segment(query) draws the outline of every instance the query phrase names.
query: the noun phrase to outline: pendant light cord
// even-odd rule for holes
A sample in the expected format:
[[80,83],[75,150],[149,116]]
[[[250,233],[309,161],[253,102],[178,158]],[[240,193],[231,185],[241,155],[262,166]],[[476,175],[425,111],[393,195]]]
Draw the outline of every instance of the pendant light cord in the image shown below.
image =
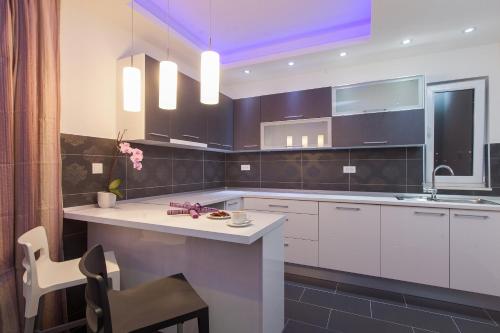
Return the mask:
[[209,0],[209,48],[211,51],[212,47],[212,0]]
[[170,60],[170,0],[167,0],[167,60]]
[[131,9],[131,67],[133,67],[133,63],[134,47],[134,4],[135,0],[132,0]]

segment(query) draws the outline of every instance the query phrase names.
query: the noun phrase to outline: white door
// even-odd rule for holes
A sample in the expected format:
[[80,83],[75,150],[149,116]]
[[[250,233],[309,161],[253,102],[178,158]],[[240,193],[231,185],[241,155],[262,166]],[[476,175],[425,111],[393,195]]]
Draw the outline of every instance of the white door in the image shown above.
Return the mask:
[[320,267],[361,274],[376,276],[380,276],[380,205],[375,205],[332,203],[320,203],[319,208],[319,263]]
[[494,212],[476,211],[468,210],[451,210],[450,241],[450,288],[491,295],[500,296],[500,212]]
[[381,213],[381,276],[387,278],[443,287],[449,287],[449,210],[433,208],[382,206]]

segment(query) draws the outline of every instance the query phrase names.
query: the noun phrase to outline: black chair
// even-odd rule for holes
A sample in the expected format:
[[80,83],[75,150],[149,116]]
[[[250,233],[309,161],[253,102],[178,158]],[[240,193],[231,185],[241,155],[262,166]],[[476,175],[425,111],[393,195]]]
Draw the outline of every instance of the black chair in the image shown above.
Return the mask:
[[191,319],[197,318],[199,333],[209,333],[209,313],[207,304],[202,300],[182,274],[175,275],[157,280],[129,289],[121,291],[116,291],[109,288],[103,249],[101,245],[96,245],[86,252],[79,263],[80,271],[86,276],[88,281],[85,292],[85,298],[87,303],[86,314],[88,332],[97,333],[148,332],[155,332],[160,329],[176,325],[178,332],[182,332],[182,324]]

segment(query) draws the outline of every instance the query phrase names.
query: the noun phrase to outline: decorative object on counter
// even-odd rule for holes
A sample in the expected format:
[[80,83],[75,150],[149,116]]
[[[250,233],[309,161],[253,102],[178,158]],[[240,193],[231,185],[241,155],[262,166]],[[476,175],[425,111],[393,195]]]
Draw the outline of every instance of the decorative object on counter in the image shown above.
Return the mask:
[[193,219],[197,219],[202,213],[216,212],[220,211],[218,209],[210,207],[205,207],[197,203],[193,204],[186,202],[182,204],[173,202],[171,202],[169,207],[181,208],[179,209],[171,209],[167,211],[167,215],[173,215],[190,214]]
[[98,192],[98,205],[102,208],[111,208],[115,206],[116,202],[116,197],[123,198],[123,195],[119,188],[123,181],[120,178],[112,179],[113,171],[114,171],[119,153],[130,155],[129,157],[133,164],[133,168],[138,171],[142,170],[143,151],[137,148],[132,148],[129,143],[122,141],[126,130],[122,132],[118,132],[115,148],[113,152],[112,162],[108,176],[108,192]]
[[230,217],[232,216],[228,213],[224,211],[218,211],[216,212],[210,213],[208,216],[209,219],[220,220],[224,220],[232,218]]

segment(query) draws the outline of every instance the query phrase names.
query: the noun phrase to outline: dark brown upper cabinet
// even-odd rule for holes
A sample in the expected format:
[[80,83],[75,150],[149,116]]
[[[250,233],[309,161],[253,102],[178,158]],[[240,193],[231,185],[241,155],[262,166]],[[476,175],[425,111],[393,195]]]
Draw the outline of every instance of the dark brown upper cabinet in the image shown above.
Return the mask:
[[206,105],[205,108],[207,123],[207,143],[208,147],[212,148],[228,150],[233,150],[233,100],[227,96],[220,94],[218,105]]
[[179,72],[178,77],[178,86],[177,109],[170,111],[170,133],[172,139],[182,140],[195,142],[206,143],[207,141],[206,114],[206,106],[200,103],[200,86],[199,82]]
[[266,122],[290,120],[325,117],[330,117],[332,113],[332,91],[331,87],[305,90],[261,96],[261,112],[262,122]]
[[332,118],[332,143],[333,147],[385,146],[391,146],[416,145],[425,144],[425,113],[423,109],[416,109],[418,110],[380,112],[372,113],[338,116]]
[[148,140],[165,142],[169,142],[170,138],[170,116],[173,111],[159,108],[159,62],[149,56],[145,56],[145,138]]
[[261,97],[253,97],[249,98],[238,99],[234,101],[234,142],[235,150],[256,150],[260,149],[260,133],[261,111]]

